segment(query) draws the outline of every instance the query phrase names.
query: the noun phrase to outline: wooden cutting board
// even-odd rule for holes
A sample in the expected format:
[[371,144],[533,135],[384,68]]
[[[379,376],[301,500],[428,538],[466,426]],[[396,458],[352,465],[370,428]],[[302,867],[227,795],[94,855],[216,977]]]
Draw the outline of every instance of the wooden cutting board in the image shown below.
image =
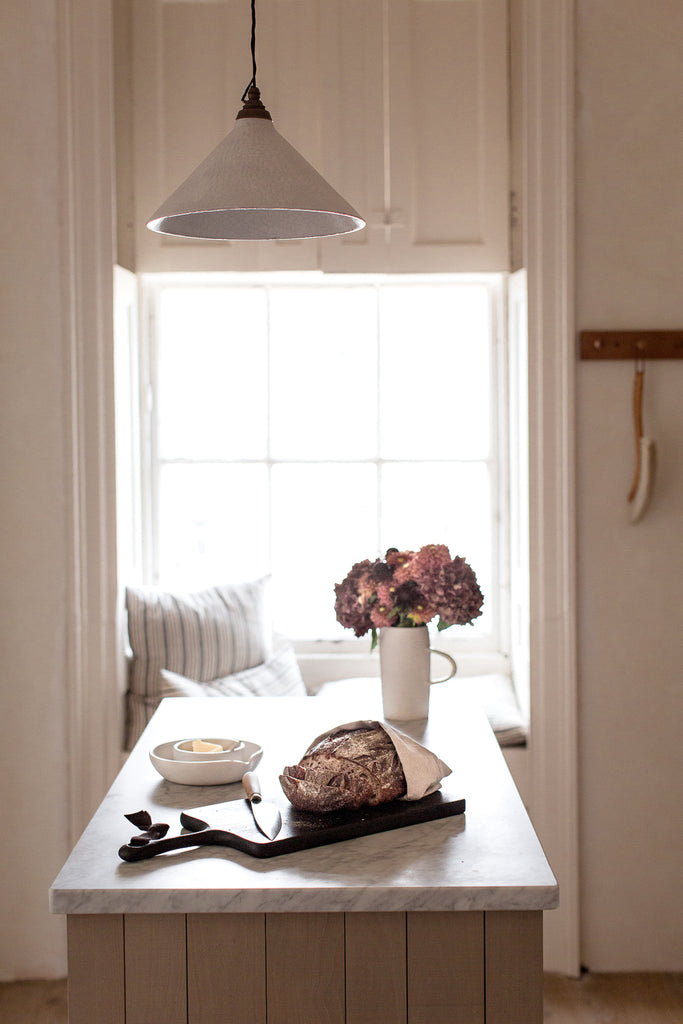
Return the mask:
[[366,807],[356,811],[343,811],[324,814],[315,814],[296,810],[285,800],[277,803],[282,817],[282,827],[277,837],[271,840],[262,835],[256,827],[247,800],[237,800],[195,808],[181,812],[180,821],[186,832],[150,842],[144,846],[124,846],[119,851],[119,857],[130,862],[142,860],[177,849],[208,845],[222,846],[236,849],[256,858],[268,858],[465,813],[465,800],[443,789],[417,801],[396,800],[374,807]]
[[259,832],[254,823],[246,801],[209,805],[181,813],[181,824],[192,829],[196,821],[205,822],[211,830],[226,830],[235,842],[228,843],[255,857],[270,857],[377,833],[464,813],[465,801],[441,790],[418,801],[395,800],[375,807],[366,807],[356,811],[344,811],[321,814],[298,811],[286,802],[277,804],[282,816],[282,828],[275,840],[269,840]]

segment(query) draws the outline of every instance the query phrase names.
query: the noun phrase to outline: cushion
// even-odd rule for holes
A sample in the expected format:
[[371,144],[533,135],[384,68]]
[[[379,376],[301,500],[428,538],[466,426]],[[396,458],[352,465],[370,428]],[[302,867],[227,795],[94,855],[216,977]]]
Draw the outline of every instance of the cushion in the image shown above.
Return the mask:
[[216,586],[194,592],[172,592],[149,587],[127,587],[126,592],[129,640],[132,651],[129,679],[127,747],[131,746],[147,723],[162,697],[161,669],[166,669],[196,681],[206,682],[262,664],[271,654],[270,627],[266,610],[267,577],[254,581]]
[[528,727],[517,700],[512,680],[504,674],[492,674],[466,678],[460,681],[463,688],[467,688],[472,697],[481,703],[498,742],[501,747],[526,745],[527,739]]
[[261,665],[207,682],[199,682],[167,670],[161,670],[162,684],[162,696],[216,697],[229,696],[233,697],[246,696],[308,696],[293,648],[289,645],[284,645]]

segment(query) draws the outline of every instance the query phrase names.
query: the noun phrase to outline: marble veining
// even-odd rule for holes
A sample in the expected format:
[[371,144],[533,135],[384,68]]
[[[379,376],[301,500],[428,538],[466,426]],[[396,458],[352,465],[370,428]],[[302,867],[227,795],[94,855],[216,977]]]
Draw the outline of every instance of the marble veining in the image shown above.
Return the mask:
[[241,785],[189,787],[163,781],[149,761],[148,750],[174,736],[207,732],[241,736],[259,743],[265,750],[258,769],[265,799],[286,802],[277,778],[283,765],[297,761],[310,741],[325,729],[350,720],[382,717],[377,688],[369,686],[366,694],[356,686],[345,701],[338,686],[334,698],[263,698],[165,699],[52,886],[49,903],[54,913],[135,913],[462,910],[549,910],[558,904],[558,887],[485,717],[453,684],[433,688],[429,722],[403,723],[399,726],[434,751],[452,767],[447,790],[467,799],[465,814],[264,860],[222,847],[195,848],[164,854],[136,864],[123,863],[116,851],[136,832],[123,815],[143,808],[149,810],[154,820],[169,822],[171,835],[180,831],[179,811],[228,800],[243,805]]

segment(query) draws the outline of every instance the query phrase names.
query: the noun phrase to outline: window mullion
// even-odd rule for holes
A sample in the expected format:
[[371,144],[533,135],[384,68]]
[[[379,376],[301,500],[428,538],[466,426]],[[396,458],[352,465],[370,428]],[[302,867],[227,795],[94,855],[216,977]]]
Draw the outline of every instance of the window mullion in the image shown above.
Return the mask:
[[268,556],[267,560],[270,572],[272,573],[274,550],[274,532],[273,527],[274,515],[273,482],[272,435],[272,386],[271,373],[272,369],[271,308],[271,301],[272,289],[268,285],[265,289],[266,307],[266,413],[267,420],[266,431],[266,458],[268,505]]
[[383,535],[383,500],[382,496],[383,488],[383,465],[381,445],[382,399],[382,324],[380,291],[379,286],[375,284],[375,314],[376,320],[375,343],[375,366],[377,397],[376,420],[376,446],[375,450],[376,462],[376,506],[377,512],[376,531],[377,543],[381,551],[385,539]]
[[158,404],[157,400],[158,378],[157,365],[159,348],[158,329],[159,325],[158,306],[160,295],[159,287],[155,287],[147,295],[144,311],[146,319],[149,344],[142,346],[143,366],[140,371],[143,384],[142,404],[143,432],[147,453],[143,460],[144,487],[143,491],[146,508],[144,515],[146,534],[144,546],[144,577],[154,583],[158,583],[159,573],[158,529],[160,510],[160,468],[157,412]]

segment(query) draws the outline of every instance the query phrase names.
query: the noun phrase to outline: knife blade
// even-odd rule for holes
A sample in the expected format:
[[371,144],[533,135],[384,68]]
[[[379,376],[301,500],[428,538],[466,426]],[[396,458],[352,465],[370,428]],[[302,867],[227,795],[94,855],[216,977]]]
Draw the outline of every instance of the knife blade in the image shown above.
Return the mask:
[[242,779],[242,784],[253,815],[254,820],[259,830],[268,838],[272,840],[276,838],[282,826],[282,820],[278,808],[273,804],[263,801],[258,776],[253,772],[246,772]]

